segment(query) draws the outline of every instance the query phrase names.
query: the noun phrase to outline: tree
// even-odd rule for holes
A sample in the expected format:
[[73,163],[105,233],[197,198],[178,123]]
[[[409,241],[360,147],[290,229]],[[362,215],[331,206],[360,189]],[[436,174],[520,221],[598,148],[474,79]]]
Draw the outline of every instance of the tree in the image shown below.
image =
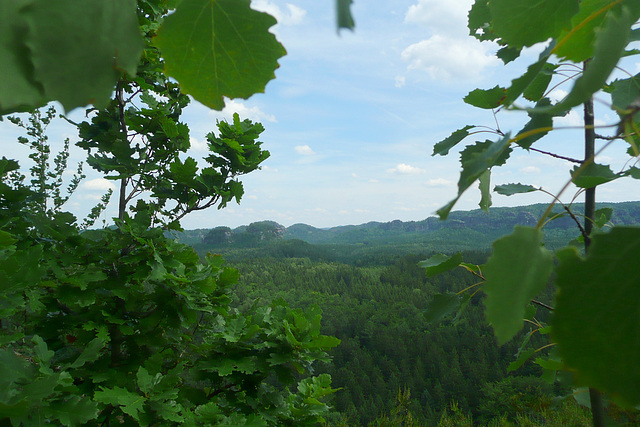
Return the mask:
[[[554,349],[549,357],[536,359],[536,363],[549,371],[548,377],[554,378],[558,369],[574,372],[575,384],[592,387],[591,402],[595,425],[605,425],[598,389],[623,407],[640,404],[639,375],[635,367],[638,354],[638,285],[640,277],[633,261],[640,246],[640,229],[614,226],[606,233],[604,226],[612,215],[610,210],[595,210],[595,187],[623,177],[640,178],[640,170],[632,164],[638,156],[638,129],[640,105],[640,80],[638,75],[610,81],[609,77],[623,58],[640,52],[627,46],[638,38],[638,30],[634,28],[640,15],[640,4],[636,1],[539,1],[534,8],[526,0],[477,0],[469,12],[469,33],[480,40],[493,40],[502,47],[496,54],[506,64],[518,57],[522,49],[550,39],[538,60],[508,86],[470,92],[463,100],[468,104],[497,113],[506,110],[527,112],[528,123],[516,134],[504,133],[498,128],[490,131],[497,139],[476,141],[462,150],[458,195],[437,213],[445,219],[462,193],[478,181],[481,194],[480,207],[487,210],[491,204],[490,179],[492,169],[506,164],[512,151],[520,149],[539,154],[560,157],[574,164],[564,188],[556,195],[533,185],[517,183],[496,186],[493,191],[505,195],[542,191],[553,197],[553,201],[534,227],[517,226],[513,233],[494,242],[492,256],[484,266],[462,264],[459,255],[433,257],[422,264],[430,275],[461,265],[479,278],[479,282],[471,291],[481,288],[485,293],[486,317],[493,327],[499,344],[507,342],[523,329],[525,322],[534,326],[526,338],[518,363],[536,353],[536,349],[526,350],[526,344],[533,333],[550,333]],[[552,121],[580,104],[584,113],[584,156],[578,160],[539,150],[534,146],[542,137],[558,129]],[[574,245],[551,253],[543,244],[543,228],[550,221],[566,215],[575,220],[583,252]],[[622,170],[614,173],[599,155],[612,144],[625,144],[633,162]],[[445,155],[464,139],[486,131],[480,126],[466,125],[435,145],[433,155]],[[607,105],[620,119],[606,126],[595,126],[593,96],[603,91],[612,97]],[[572,183],[577,188],[577,195],[585,193],[585,213],[575,213],[571,206],[562,204],[564,213],[553,213],[553,207]],[[434,313],[452,312],[459,307],[465,292],[438,296],[431,304]],[[564,100],[554,103],[547,96],[567,70],[572,75],[558,84],[573,81],[573,86]],[[553,306],[535,300],[552,276],[557,290]],[[552,312],[550,328],[535,319],[535,306]],[[595,149],[596,140],[603,142]]]
[[[194,210],[241,200],[243,189],[237,177],[255,170],[268,155],[257,139],[263,127],[235,116],[233,123],[218,123],[219,133],[207,135],[211,152],[201,170],[195,159],[181,156],[189,148],[188,127],[180,121],[180,113],[189,101],[180,86],[190,87],[194,75],[182,77],[179,85],[164,73],[171,69],[172,43],[185,32],[185,21],[198,27],[200,36],[208,30],[189,13],[205,8],[224,29],[224,15],[234,16],[240,40],[255,36],[271,61],[284,50],[267,31],[274,19],[250,9],[248,1],[183,1],[171,16],[165,0],[102,2],[51,2],[35,1],[3,2],[1,58],[10,65],[2,89],[2,112],[31,109],[50,99],[60,100],[67,109],[93,102],[88,121],[79,124],[80,146],[89,152],[87,163],[119,183],[119,213],[112,227],[82,231],[73,215],[62,210],[65,200],[60,191],[66,148],[50,169],[44,128],[54,113],[33,112],[28,126],[14,118],[34,138],[30,184],[18,174],[19,163],[3,158],[0,164],[0,420],[16,425],[113,425],[273,425],[318,423],[329,408],[321,399],[332,392],[329,375],[309,376],[314,362],[328,359],[326,351],[339,343],[337,339],[320,334],[320,309],[290,310],[282,300],[238,310],[230,308],[231,287],[237,282],[239,272],[225,266],[220,256],[207,255],[202,261],[193,249],[165,237],[167,229],[180,230],[179,219]],[[273,73],[259,60],[256,69],[243,69],[243,58],[256,54],[248,51],[220,65],[218,91],[208,99],[219,108],[222,97],[254,93],[260,84],[256,75]],[[209,27],[209,44],[229,52],[235,40],[223,31],[213,38]],[[81,74],[69,72],[78,56],[90,58]],[[224,72],[238,68],[252,81],[237,92],[244,80]],[[45,74],[40,67],[46,59],[56,62]],[[202,71],[185,63],[182,71]],[[72,192],[81,179],[79,171],[71,187]],[[89,220],[99,217],[102,202]],[[46,50],[58,42],[60,50]],[[72,91],[70,79],[78,79]],[[57,22],[55,31],[47,22]]]

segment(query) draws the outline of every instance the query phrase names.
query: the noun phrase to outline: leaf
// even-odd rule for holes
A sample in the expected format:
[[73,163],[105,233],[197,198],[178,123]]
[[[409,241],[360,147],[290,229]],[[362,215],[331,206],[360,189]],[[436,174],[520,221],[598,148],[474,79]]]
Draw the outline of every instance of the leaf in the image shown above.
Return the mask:
[[538,188],[531,185],[516,183],[506,184],[495,186],[494,189],[495,192],[502,195],[509,196],[516,194],[528,193],[529,192],[538,191]]
[[35,1],[29,10],[30,32],[27,43],[31,52],[35,78],[43,87],[47,100],[59,100],[67,111],[77,107],[93,104],[100,108],[108,103],[117,80],[125,72],[132,76],[135,75],[143,44],[138,24],[135,0],[84,0],[80,2],[73,0],[59,0],[55,2],[47,1]]
[[593,56],[594,43],[596,35],[596,29],[602,25],[606,17],[606,12],[612,4],[611,0],[582,0],[577,14],[573,16],[571,28],[563,31],[558,37],[559,43],[554,53],[559,57],[565,59],[570,60],[576,63],[582,62]]
[[159,373],[152,377],[144,367],[140,366],[138,370],[136,375],[138,388],[144,393],[147,394],[153,391],[153,390],[160,382],[163,376]]
[[553,113],[569,109],[582,103],[589,99],[593,94],[601,89],[620,59],[629,39],[630,28],[636,19],[625,6],[619,14],[609,13],[601,31],[597,32],[593,58],[588,64],[582,76],[578,78],[569,94],[559,103],[544,110]]
[[[528,150],[533,144],[535,142],[545,136],[553,127],[553,117],[550,113],[531,111],[528,114],[530,119],[516,136],[516,144],[523,148]],[[547,98],[543,98],[536,104],[536,108],[542,108],[550,105],[550,100]]]
[[110,388],[103,387],[94,393],[94,400],[101,403],[119,406],[123,412],[129,415],[137,421],[140,422],[139,413],[143,411],[143,408],[146,398],[136,393],[133,393],[124,388],[116,386]]
[[542,69],[524,91],[523,96],[528,100],[535,102],[539,102],[544,95],[553,77],[553,73],[558,66],[554,64],[545,63]]
[[593,235],[588,257],[582,258],[574,248],[563,249],[557,252],[559,262],[556,281],[559,291],[551,323],[553,339],[558,343],[558,351],[568,367],[572,369],[579,384],[593,387],[611,395],[622,403],[630,406],[640,404],[640,371],[636,369],[640,354],[640,293],[637,288],[640,281],[640,271],[637,267],[637,256],[640,251],[640,227],[614,227],[609,233]]
[[458,183],[458,194],[456,198],[440,209],[437,212],[441,219],[446,219],[450,211],[461,196],[483,173],[494,166],[498,166],[504,164],[508,158],[510,153],[510,134],[506,134],[501,140],[494,142],[491,141],[479,142],[472,146],[468,146],[461,154],[462,171]]
[[21,111],[26,111],[31,108],[45,103],[43,87],[34,77],[34,72],[30,57],[30,53],[26,45],[25,37],[28,32],[28,27],[24,12],[25,8],[33,2],[33,0],[0,0],[0,51],[0,69],[2,69],[2,79],[0,79],[0,115]]
[[429,258],[418,263],[418,267],[425,268],[427,277],[432,277],[453,269],[459,266],[463,259],[462,254],[459,252],[451,256],[449,256],[442,254],[437,254]]
[[545,67],[552,52],[553,43],[543,51],[539,56],[538,61],[530,65],[522,76],[512,80],[511,85],[507,90],[507,94],[503,103],[506,107],[510,105],[522,95],[525,90],[534,82]]
[[470,35],[482,41],[493,40],[497,37],[493,33],[491,26],[491,15],[488,4],[488,0],[476,0],[473,4],[468,14],[468,27],[470,31]]
[[463,99],[465,103],[479,108],[488,109],[494,109],[501,105],[506,96],[506,89],[496,85],[494,88],[486,90],[476,89],[470,92]]
[[444,156],[448,154],[450,149],[456,145],[469,135],[469,130],[476,127],[472,125],[468,125],[464,127],[453,132],[450,136],[439,142],[435,145],[433,151],[432,156],[439,155]]
[[[622,119],[628,114],[627,111],[630,105],[636,101],[640,96],[640,73],[633,76],[633,77],[621,80],[616,80],[609,85],[613,88],[611,95],[613,108]],[[640,123],[640,114],[636,113],[633,122]]]
[[483,211],[488,212],[491,205],[492,205],[490,189],[490,183],[491,171],[487,169],[479,178],[479,187],[481,194],[481,200],[479,204],[480,207]]
[[55,351],[49,350],[47,345],[41,337],[36,335],[32,338],[32,342],[35,344],[34,349],[37,359],[42,363],[48,365],[48,363],[54,355]]
[[562,30],[570,27],[572,17],[579,11],[579,0],[491,0],[489,4],[492,20],[492,26],[493,30],[503,43],[513,47],[527,47],[558,36]]
[[355,23],[350,9],[353,2],[353,0],[336,0],[336,18],[337,26],[338,30],[344,28],[352,30],[355,28]]
[[67,400],[61,402],[57,401],[51,405],[51,411],[53,416],[60,421],[61,424],[65,426],[76,426],[84,424],[93,419],[97,418],[99,412],[97,403],[86,397],[82,397],[74,395]]
[[497,51],[496,54],[497,57],[502,60],[505,65],[513,61],[519,57],[522,50],[521,48],[517,48],[506,46]]
[[517,370],[528,360],[536,353],[535,349],[531,348],[521,352],[517,359],[509,364],[507,368],[507,373],[509,373]]
[[523,328],[526,309],[531,299],[541,292],[545,287],[553,268],[553,255],[542,244],[542,232],[534,228],[529,227],[517,226],[512,234],[497,240],[493,243],[493,253],[483,269],[486,281],[483,289],[487,295],[485,302],[487,319],[493,327],[500,346],[505,343]]
[[435,322],[449,315],[459,309],[461,304],[461,297],[454,293],[445,293],[443,294],[435,294],[432,299],[428,304],[424,312],[425,320],[429,323]]
[[155,45],[161,50],[165,63],[165,74],[177,79],[183,91],[208,107],[220,110],[225,106],[223,97],[248,99],[253,94],[263,92],[267,83],[275,77],[274,71],[278,66],[278,59],[285,55],[286,51],[269,30],[277,22],[271,15],[250,9],[250,0],[183,0],[174,13],[165,18],[154,41]]
[[602,165],[591,162],[586,167],[575,166],[571,172],[572,180],[575,185],[581,188],[591,188],[614,180],[622,176],[614,173],[608,165]]

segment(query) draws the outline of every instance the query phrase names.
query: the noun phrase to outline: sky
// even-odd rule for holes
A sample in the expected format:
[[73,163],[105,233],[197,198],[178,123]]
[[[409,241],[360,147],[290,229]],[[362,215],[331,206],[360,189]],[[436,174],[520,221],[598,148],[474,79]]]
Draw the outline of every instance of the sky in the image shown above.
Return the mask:
[[[271,155],[261,169],[242,178],[246,193],[240,204],[230,203],[227,208],[193,212],[181,221],[185,229],[225,226],[235,227],[269,219],[286,226],[300,222],[319,227],[366,223],[370,221],[423,220],[455,197],[460,169],[458,152],[453,149],[448,157],[431,156],[434,144],[468,123],[516,133],[526,121],[526,115],[518,112],[482,110],[467,105],[461,100],[471,89],[506,86],[536,60],[544,45],[535,45],[508,67],[495,57],[496,44],[480,42],[467,35],[466,18],[472,0],[355,0],[352,10],[356,23],[355,31],[336,31],[333,0],[252,0],[252,7],[272,14],[279,22],[271,30],[288,51],[264,93],[245,100],[228,100],[225,110],[215,112],[194,101],[185,111],[182,120],[190,126],[192,147],[188,154],[197,159],[207,156],[205,135],[216,128],[216,120],[230,120],[234,113],[265,125],[260,140]],[[516,148],[506,166],[492,170],[492,185],[519,182],[541,187],[556,194],[569,178],[569,162]],[[88,176],[66,207],[82,218],[113,183],[85,167]],[[579,159],[582,146],[580,130],[558,130],[535,147]],[[640,200],[638,185],[628,178],[598,188],[598,201]],[[3,155],[19,159],[26,168],[26,150],[14,141],[21,132],[6,121],[0,123],[0,135],[5,142]],[[551,196],[539,192],[509,197],[493,194],[493,206],[512,206],[551,201]],[[629,159],[620,141],[602,153],[599,161],[612,164],[613,171],[621,170]],[[58,144],[68,137],[72,143],[78,140],[73,128],[60,120],[49,127],[51,143]],[[596,96],[597,120],[598,125],[614,124],[617,118],[604,107],[610,100],[606,93]],[[453,210],[477,209],[480,195],[476,185],[464,194]],[[557,126],[579,126],[582,122],[579,110],[555,121]],[[70,160],[70,169],[85,158],[85,152],[74,147]],[[625,61],[624,68],[633,75],[640,71],[639,59]],[[566,85],[552,91],[551,97],[560,100],[571,88]],[[103,219],[116,216],[115,195]],[[486,133],[464,142],[497,138],[495,134]],[[561,196],[564,201],[572,200],[576,189],[570,189]],[[73,111],[71,117],[80,120],[85,112]]]

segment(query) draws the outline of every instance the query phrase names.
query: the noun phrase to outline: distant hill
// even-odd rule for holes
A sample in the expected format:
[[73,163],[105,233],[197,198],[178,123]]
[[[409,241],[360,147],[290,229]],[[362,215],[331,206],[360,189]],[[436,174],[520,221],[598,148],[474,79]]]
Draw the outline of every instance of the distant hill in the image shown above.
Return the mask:
[[[304,224],[295,224],[289,227],[285,227],[273,221],[262,221],[232,229],[228,227],[218,227],[211,229],[188,230],[174,235],[178,240],[193,246],[201,252],[210,251],[224,253],[243,250],[271,248],[278,254],[301,250],[306,253],[321,252],[325,254],[340,252],[372,252],[382,247],[393,248],[400,253],[438,251],[443,252],[459,250],[481,250],[489,248],[494,240],[511,232],[516,225],[527,225],[534,226],[547,208],[546,203],[526,206],[503,208],[491,208],[489,213],[479,210],[452,212],[445,222],[433,216],[420,221],[410,221],[370,222],[365,224],[341,226],[323,229]],[[547,245],[553,247],[562,246],[579,235],[574,220],[559,207],[555,207],[551,219],[544,228]],[[610,223],[620,225],[640,225],[640,202],[598,203],[598,216],[610,216]],[[573,210],[578,218],[583,210],[583,206],[577,203]],[[308,245],[317,246],[313,250]]]

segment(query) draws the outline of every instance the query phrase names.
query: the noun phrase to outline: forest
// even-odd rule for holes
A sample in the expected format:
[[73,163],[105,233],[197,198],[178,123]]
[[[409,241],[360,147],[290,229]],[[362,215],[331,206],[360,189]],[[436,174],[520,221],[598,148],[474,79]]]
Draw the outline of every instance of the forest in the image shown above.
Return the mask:
[[[512,373],[506,370],[516,359],[523,338],[532,328],[508,345],[498,346],[484,317],[481,296],[474,297],[463,312],[431,324],[426,321],[425,312],[435,293],[459,291],[473,284],[475,278],[462,268],[429,278],[418,264],[446,241],[448,251],[464,251],[465,261],[484,264],[491,253],[481,242],[490,242],[504,233],[524,216],[539,214],[542,204],[513,208],[496,208],[487,213],[479,211],[453,213],[454,224],[431,221],[375,223],[321,230],[301,224],[284,227],[272,221],[259,222],[231,230],[227,227],[184,231],[173,236],[195,247],[202,256],[208,252],[221,253],[240,274],[234,302],[239,308],[250,306],[255,300],[285,300],[292,306],[308,311],[318,306],[323,312],[322,333],[340,338],[341,343],[331,351],[331,361],[317,366],[318,371],[331,374],[333,386],[340,389],[331,399],[336,413],[327,418],[332,425],[590,425],[589,412],[578,404],[569,385],[541,379],[542,369],[532,358]],[[599,205],[603,209],[612,209],[611,224],[640,225],[640,202]],[[565,245],[577,236],[570,221],[559,217],[553,226],[562,232],[552,236],[556,245]],[[612,414],[618,422],[640,423],[640,415],[629,412]],[[495,231],[487,231],[487,220],[501,225]],[[549,314],[540,309],[536,317],[545,322]],[[552,300],[553,290],[547,289],[545,299]],[[416,248],[433,248],[429,253]]]
[[[639,202],[603,203],[596,187],[617,188],[640,177],[640,75],[624,69],[627,59],[640,54],[640,3],[636,0],[475,0],[466,14],[465,36],[491,44],[502,71],[519,58],[526,63],[505,86],[472,90],[460,101],[487,114],[482,124],[464,124],[433,145],[432,156],[459,156],[459,177],[450,200],[425,220],[378,222],[325,229],[260,220],[235,229],[228,227],[184,231],[183,219],[243,201],[245,175],[266,172],[264,163],[272,154],[260,139],[266,126],[235,111],[228,119],[196,125],[209,126],[202,141],[193,138],[187,112],[190,104],[215,112],[265,91],[287,52],[274,30],[279,13],[258,11],[250,0],[0,0],[0,120],[19,134],[0,160],[0,425],[23,426],[453,426],[640,425],[640,337]],[[531,155],[560,160],[565,177],[557,191],[521,181],[491,185],[497,169]],[[105,190],[81,216],[72,203],[88,176],[87,167]],[[516,208],[494,208],[492,197],[530,194],[543,195],[547,203]],[[335,0],[335,28],[356,31],[351,0]],[[543,145],[539,142],[570,129],[579,133],[579,150],[567,154],[564,143]],[[479,212],[454,209],[468,190],[479,192]],[[49,140],[57,123],[68,125],[74,140],[58,132]],[[617,165],[607,150],[615,147],[625,159]],[[578,125],[564,126],[562,122],[580,110]],[[416,179],[428,172],[401,164]],[[296,146],[300,155],[314,153],[310,146]],[[82,162],[71,165],[72,154],[81,153]],[[523,125],[504,117],[521,117]]]

